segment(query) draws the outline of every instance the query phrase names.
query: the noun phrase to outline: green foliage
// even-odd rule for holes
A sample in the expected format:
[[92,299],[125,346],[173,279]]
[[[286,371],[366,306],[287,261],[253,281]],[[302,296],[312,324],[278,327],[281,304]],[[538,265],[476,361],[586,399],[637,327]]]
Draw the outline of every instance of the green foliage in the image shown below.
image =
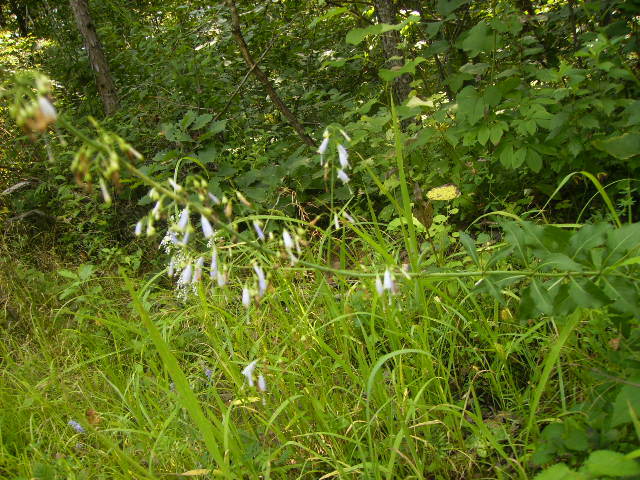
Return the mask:
[[[0,107],[0,219],[3,235],[0,268],[0,405],[0,476],[11,478],[116,478],[205,475],[233,478],[555,478],[594,479],[638,476],[640,345],[639,307],[640,224],[636,215],[640,109],[637,69],[637,6],[621,1],[549,2],[394,2],[396,19],[384,24],[370,4],[315,1],[238,2],[246,45],[280,97],[319,144],[325,130],[329,148],[321,155],[300,140],[238,52],[225,2],[91,2],[92,13],[118,88],[120,110],[104,119],[89,59],[65,2],[29,2],[29,34],[3,33],[0,37],[4,107]],[[349,148],[349,183],[336,182],[339,143]],[[245,367],[255,360],[267,380],[267,392],[248,384]],[[57,122],[37,123],[46,97],[58,108]],[[177,264],[181,297],[163,273],[170,256]],[[446,200],[422,195],[443,183],[457,193]],[[2,4],[8,28],[22,28],[19,13]],[[182,281],[207,259],[206,274]],[[411,82],[409,98],[397,98],[403,81]],[[389,59],[390,32],[400,40]],[[211,251],[216,251],[220,275],[215,276]],[[209,237],[203,218],[217,230]],[[264,290],[256,277],[264,266]],[[175,218],[186,211],[183,227]]]

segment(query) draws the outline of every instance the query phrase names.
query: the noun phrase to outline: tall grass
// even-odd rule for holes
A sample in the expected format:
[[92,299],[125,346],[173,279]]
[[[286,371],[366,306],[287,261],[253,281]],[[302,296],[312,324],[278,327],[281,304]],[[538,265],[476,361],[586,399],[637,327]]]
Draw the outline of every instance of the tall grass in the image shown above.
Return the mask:
[[[452,281],[421,280],[420,292],[425,302],[416,300],[416,286],[409,283],[396,295],[377,296],[371,276],[358,281],[272,263],[270,289],[260,303],[247,312],[240,304],[236,289],[207,291],[204,286],[185,305],[178,302],[163,276],[142,280],[125,275],[92,277],[87,284],[98,283],[105,289],[95,296],[81,292],[62,303],[57,297],[63,285],[53,272],[36,274],[17,261],[6,259],[2,265],[3,289],[19,316],[2,327],[0,378],[0,471],[6,478],[160,478],[189,471],[213,478],[470,478],[528,478],[533,470],[528,461],[538,422],[566,414],[566,405],[587,387],[579,366],[600,361],[575,348],[576,338],[562,333],[558,339],[555,327],[548,319],[524,325],[513,319],[510,308],[471,294],[473,279],[462,278]],[[356,222],[339,244],[341,257],[362,264],[385,264],[387,254],[397,259],[404,246],[374,232],[377,227]],[[240,371],[255,358],[269,385],[265,394],[249,386]],[[321,246],[306,252],[312,262],[324,256]],[[79,435],[66,422],[78,420],[87,431]],[[97,423],[86,412],[93,408],[102,419]],[[577,315],[572,328],[584,319]]]

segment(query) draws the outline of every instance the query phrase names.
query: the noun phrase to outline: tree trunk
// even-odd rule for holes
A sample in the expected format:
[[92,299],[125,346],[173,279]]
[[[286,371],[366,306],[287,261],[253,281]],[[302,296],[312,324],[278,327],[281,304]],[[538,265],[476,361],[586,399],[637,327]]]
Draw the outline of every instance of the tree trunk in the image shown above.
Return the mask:
[[264,86],[270,98],[278,109],[288,121],[303,141],[303,142],[312,147],[315,147],[315,142],[306,133],[302,125],[297,118],[288,108],[284,103],[276,91],[268,77],[262,70],[252,56],[241,32],[239,15],[234,0],[226,0],[231,13],[232,23],[232,33],[238,45],[243,57],[251,72]]
[[83,38],[85,47],[89,57],[90,63],[95,75],[97,88],[103,104],[105,113],[108,117],[117,110],[118,99],[114,83],[111,76],[109,66],[89,11],[88,4],[88,0],[70,0],[70,5],[73,11],[78,28]]
[[15,15],[18,26],[19,33],[21,37],[26,37],[29,33],[27,25],[26,11],[24,6],[20,7],[16,1],[17,0],[10,0],[9,3],[11,12]]
[[[402,52],[397,48],[400,41],[400,35],[398,31],[393,30],[382,34],[382,44],[385,57],[387,60],[387,67],[391,69],[401,67],[404,65]],[[379,21],[386,24],[396,24],[396,10],[392,0],[374,0],[375,11]],[[408,96],[411,90],[410,84],[412,80],[411,74],[403,74],[395,79],[393,87],[396,99],[398,103],[402,103]],[[393,57],[400,57],[394,60]]]

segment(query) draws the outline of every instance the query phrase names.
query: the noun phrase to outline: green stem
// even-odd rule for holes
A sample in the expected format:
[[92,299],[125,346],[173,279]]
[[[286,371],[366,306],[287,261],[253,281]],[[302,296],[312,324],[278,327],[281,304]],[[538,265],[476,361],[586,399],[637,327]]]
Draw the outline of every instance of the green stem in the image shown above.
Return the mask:
[[570,316],[560,332],[557,340],[546,357],[544,363],[544,367],[539,381],[534,392],[532,402],[531,400],[529,418],[527,423],[526,432],[527,438],[534,426],[537,431],[537,424],[534,424],[541,397],[546,387],[553,368],[558,362],[562,348],[568,340],[570,335],[583,317],[581,312],[577,311]]

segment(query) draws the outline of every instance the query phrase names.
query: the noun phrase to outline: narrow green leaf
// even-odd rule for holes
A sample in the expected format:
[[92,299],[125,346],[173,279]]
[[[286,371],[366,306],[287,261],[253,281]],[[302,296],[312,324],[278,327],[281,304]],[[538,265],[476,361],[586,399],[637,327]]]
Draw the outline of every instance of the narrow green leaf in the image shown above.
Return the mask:
[[475,244],[473,240],[467,233],[461,232],[459,238],[465,249],[469,254],[473,261],[478,267],[480,264]]

